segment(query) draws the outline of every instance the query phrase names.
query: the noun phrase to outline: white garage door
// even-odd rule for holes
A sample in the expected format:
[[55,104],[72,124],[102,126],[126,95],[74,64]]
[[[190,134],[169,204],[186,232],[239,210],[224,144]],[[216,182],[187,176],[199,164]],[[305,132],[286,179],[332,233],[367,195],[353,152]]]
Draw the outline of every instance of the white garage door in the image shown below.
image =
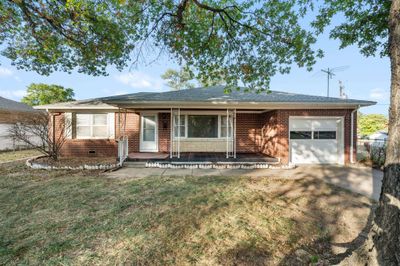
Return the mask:
[[289,135],[290,141],[290,154],[291,162],[297,164],[309,164],[313,163],[322,164],[343,164],[344,162],[343,150],[344,151],[342,126],[343,118],[325,118],[315,117],[311,118],[291,117],[289,120],[289,127],[290,131]]

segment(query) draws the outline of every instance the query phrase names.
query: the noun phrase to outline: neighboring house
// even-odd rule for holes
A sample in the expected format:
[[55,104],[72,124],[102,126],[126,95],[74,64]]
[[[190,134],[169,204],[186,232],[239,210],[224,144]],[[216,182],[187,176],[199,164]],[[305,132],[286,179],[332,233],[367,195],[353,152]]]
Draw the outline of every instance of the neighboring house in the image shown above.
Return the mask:
[[9,135],[9,129],[16,123],[20,121],[24,118],[32,115],[38,111],[29,106],[23,103],[0,97],[0,150],[7,150],[21,148],[25,148],[25,145],[12,139]]
[[117,140],[123,137],[128,138],[129,152],[168,153],[170,157],[178,157],[183,153],[208,153],[213,152],[224,153],[228,157],[234,157],[239,153],[257,153],[277,158],[284,164],[321,163],[347,164],[355,160],[357,123],[357,108],[376,104],[376,102],[316,96],[274,91],[270,93],[259,93],[236,91],[226,95],[223,86],[207,87],[157,93],[138,93],[42,106],[36,108],[59,114],[56,121],[61,121],[60,116],[72,121],[73,129],[62,151],[63,156],[84,156],[88,155],[107,156],[117,156],[118,152]]
[[382,146],[386,143],[388,136],[388,132],[384,130],[380,130],[368,136],[369,141],[370,139],[369,143],[374,146]]

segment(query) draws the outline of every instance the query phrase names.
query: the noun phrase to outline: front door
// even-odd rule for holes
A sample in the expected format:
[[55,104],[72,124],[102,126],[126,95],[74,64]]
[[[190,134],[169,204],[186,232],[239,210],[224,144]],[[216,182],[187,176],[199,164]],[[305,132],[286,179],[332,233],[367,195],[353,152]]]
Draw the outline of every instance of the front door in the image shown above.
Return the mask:
[[140,147],[140,151],[143,152],[156,152],[158,151],[157,138],[158,138],[157,133],[158,129],[157,124],[157,114],[143,114],[141,117],[141,130]]

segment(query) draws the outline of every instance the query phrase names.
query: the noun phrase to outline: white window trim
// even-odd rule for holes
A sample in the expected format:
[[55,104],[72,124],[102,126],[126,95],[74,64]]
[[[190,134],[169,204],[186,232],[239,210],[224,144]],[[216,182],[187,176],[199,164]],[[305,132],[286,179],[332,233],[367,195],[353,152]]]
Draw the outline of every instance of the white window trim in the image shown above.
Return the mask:
[[[74,124],[76,134],[75,135],[75,139],[108,139],[112,138],[112,135],[109,130],[110,124],[109,113],[77,113],[76,112],[75,117],[78,115],[90,115],[91,117],[91,124],[89,125],[78,125],[77,121],[77,117],[76,119],[76,122]],[[94,137],[93,134],[93,130],[94,124],[93,126],[94,119],[94,115],[96,114],[102,114],[106,115],[106,124],[101,126],[105,126],[107,130],[107,136],[101,137]],[[78,130],[77,130],[79,126],[85,126],[90,127],[90,132],[91,136],[79,136],[78,134]]]
[[[180,115],[185,117],[185,134],[186,135],[178,137],[182,140],[191,140],[195,141],[206,140],[225,140],[228,138],[225,136],[221,136],[221,123],[222,119],[221,118],[222,116],[226,116],[226,114],[205,113],[201,112],[202,113],[189,113],[185,112],[185,113]],[[195,116],[197,115],[210,115],[217,116],[218,118],[218,137],[214,138],[208,137],[210,138],[198,137],[200,138],[192,137],[188,137],[188,116]],[[175,119],[173,119],[173,123],[172,127],[175,127]],[[177,136],[173,136],[174,140],[177,140],[178,138]],[[232,139],[231,135],[228,139]]]

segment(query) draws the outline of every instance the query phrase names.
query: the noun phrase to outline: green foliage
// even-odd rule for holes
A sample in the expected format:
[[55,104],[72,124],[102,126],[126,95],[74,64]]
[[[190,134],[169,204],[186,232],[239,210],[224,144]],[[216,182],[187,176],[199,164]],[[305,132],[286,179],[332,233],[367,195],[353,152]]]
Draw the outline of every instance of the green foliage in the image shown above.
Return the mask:
[[324,0],[318,11],[317,19],[312,23],[313,27],[317,30],[317,34],[322,33],[325,28],[332,24],[333,18],[337,15],[344,16],[344,22],[334,26],[330,32],[330,38],[336,39],[340,41],[340,49],[352,45],[356,45],[360,48],[360,52],[366,56],[372,56],[378,53],[382,56],[388,56],[388,27],[390,6],[392,1],[388,0],[339,0]]
[[[168,0],[164,1],[108,0],[101,1],[89,0],[75,0],[65,1],[40,0],[36,1],[0,1],[0,44],[3,48],[1,53],[8,58],[19,68],[30,70],[46,75],[57,70],[69,72],[76,69],[80,72],[93,75],[107,75],[107,66],[112,65],[121,70],[130,63],[138,65],[145,57],[150,61],[157,59],[159,54],[166,53],[179,64],[186,64],[196,70],[198,80],[205,82],[210,80],[214,81],[220,69],[224,69],[223,77],[227,85],[236,86],[240,80],[245,86],[258,91],[268,90],[270,78],[277,73],[288,73],[293,64],[311,70],[317,58],[322,56],[322,51],[315,48],[316,36],[329,26],[337,15],[344,17],[344,21],[331,27],[330,37],[341,41],[341,48],[354,44],[359,46],[362,53],[368,56],[379,52],[383,55],[387,55],[388,19],[390,0],[323,0],[319,2],[317,13],[314,0],[295,0],[289,1],[277,0],[263,1],[247,0],[243,1],[227,0]],[[316,13],[317,14],[310,27],[307,20]],[[153,54],[156,58],[147,58]]]
[[381,114],[369,114],[367,115],[359,114],[358,119],[358,126],[359,134],[361,134],[361,136],[367,136],[372,134],[380,130],[386,129],[388,126],[388,121],[387,117]]
[[27,91],[27,95],[23,97],[21,101],[27,104],[32,106],[49,104],[61,102],[73,101],[74,94],[73,89],[69,88],[65,88],[61,86],[57,85],[50,85],[39,83],[37,84],[33,83],[28,86]]
[[211,86],[222,85],[226,84],[224,71],[220,69],[214,70],[209,76],[205,77],[200,76],[196,77],[193,70],[187,66],[183,66],[179,71],[172,69],[167,69],[165,73],[161,77],[168,82],[166,84],[174,90],[187,89],[193,88],[198,84],[192,83],[196,80],[199,85],[205,87]]
[[173,90],[177,90],[194,88],[195,86],[194,84],[190,82],[193,78],[193,74],[192,73],[187,67],[183,67],[181,70],[177,71],[173,69],[167,69],[165,73],[161,76],[163,79],[167,81],[167,85],[173,89]]

